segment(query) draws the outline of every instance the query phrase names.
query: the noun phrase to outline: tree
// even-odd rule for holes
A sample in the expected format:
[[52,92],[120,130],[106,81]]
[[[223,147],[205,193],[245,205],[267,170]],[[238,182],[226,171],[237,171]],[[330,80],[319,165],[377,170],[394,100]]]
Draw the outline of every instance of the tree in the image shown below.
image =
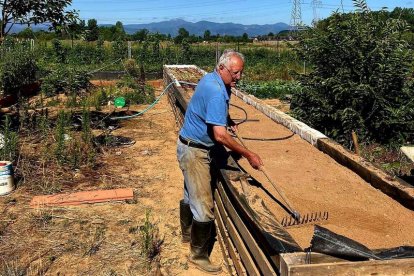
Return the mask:
[[209,41],[211,38],[211,34],[210,30],[205,30],[204,35],[203,36],[204,40]]
[[174,38],[174,43],[179,44],[181,44],[184,39],[188,39],[189,37],[189,33],[185,28],[181,27],[178,31],[178,35]]
[[141,41],[145,41],[146,40],[149,33],[149,31],[148,30],[144,28],[144,29],[139,30],[134,34],[132,36],[133,40]]
[[414,81],[410,79],[413,54],[407,42],[400,38],[407,26],[404,21],[383,17],[386,11],[372,12],[368,10],[363,0],[357,0],[357,6],[360,10],[356,13],[348,14],[335,13],[330,17],[320,22],[315,29],[306,31],[299,46],[299,54],[313,65],[313,69],[310,74],[299,77],[303,87],[302,91],[293,96],[291,107],[295,116],[340,142],[349,145],[352,131],[356,131],[363,140],[397,145],[402,142],[414,142]]
[[96,19],[89,19],[87,24],[87,28],[86,39],[88,41],[94,41],[98,40],[99,36],[99,30],[98,26],[97,21]]
[[126,35],[124,28],[123,23],[119,21],[117,21],[115,25],[115,32],[113,38],[114,36],[114,40],[124,40]]
[[51,28],[55,29],[59,26],[61,26],[73,20],[74,17],[78,17],[76,11],[65,11],[65,8],[71,4],[73,0],[0,0],[1,15],[0,22],[0,40],[9,33],[13,25],[17,23],[22,24],[27,24],[27,25],[44,23],[46,22],[51,24]]

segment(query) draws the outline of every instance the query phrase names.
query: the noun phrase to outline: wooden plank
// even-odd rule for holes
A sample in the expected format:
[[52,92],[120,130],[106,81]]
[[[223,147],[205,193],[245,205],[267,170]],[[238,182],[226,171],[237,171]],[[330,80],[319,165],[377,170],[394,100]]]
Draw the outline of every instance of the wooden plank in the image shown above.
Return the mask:
[[215,203],[215,207],[218,211],[215,213],[217,214],[216,219],[220,231],[222,231],[223,235],[222,235],[224,243],[226,246],[228,250],[230,256],[233,262],[233,264],[238,275],[247,275],[246,269],[245,269],[244,265],[243,265],[239,255],[236,250],[233,243],[228,235],[227,230],[225,230],[224,220],[223,222],[222,216],[218,207]]
[[[235,271],[234,270],[234,266],[232,261],[229,255],[228,254],[228,250],[224,243],[222,236],[220,232],[218,232],[217,235],[217,239],[218,241],[222,252],[223,258],[225,261],[228,273],[231,275],[236,275]],[[215,220],[216,228],[218,228],[218,224]]]
[[30,205],[32,207],[55,206],[61,206],[76,205],[88,203],[96,203],[110,201],[115,201],[133,199],[133,190],[130,188],[123,189],[103,190],[88,191],[66,194],[61,194],[41,196],[36,196],[31,200]]
[[[281,254],[281,261],[282,259],[289,265],[296,265],[307,264],[306,262],[307,254],[303,252],[296,252],[294,253],[289,253]],[[319,253],[313,253],[312,251],[311,255],[311,259],[310,260],[312,264],[327,263],[346,262],[350,262],[347,260]]]
[[[222,199],[223,199],[224,205],[233,222],[236,226],[239,232],[254,258],[262,274],[267,275],[276,275],[276,273],[267,259],[263,252],[259,247],[257,243],[237,213],[235,209],[230,202],[223,188],[221,183],[217,185]],[[219,197],[216,198],[220,199]]]
[[305,263],[306,253],[288,253],[286,254],[281,254],[280,276],[305,275],[414,275],[414,258],[408,259],[382,260],[353,262],[327,255],[318,253],[311,253],[311,264]]
[[222,215],[223,221],[228,231],[229,235],[235,246],[249,275],[260,275],[260,273],[256,267],[256,265],[250,255],[240,236],[235,228],[235,227],[228,215],[224,207],[223,203],[221,199],[217,194],[217,189],[216,191],[216,205]]
[[225,190],[228,191],[228,195],[232,202],[238,214],[242,217],[245,224],[256,241],[260,244],[260,248],[264,251],[265,255],[270,257],[271,262],[275,268],[279,266],[279,253],[296,252],[303,251],[300,247],[288,232],[280,224],[271,213],[267,211],[263,202],[263,206],[260,210],[252,209],[250,205],[245,201],[244,197],[239,194],[233,185],[229,177],[236,171],[240,171],[240,169],[233,158],[229,157],[227,166],[220,170]]
[[354,276],[361,275],[414,275],[414,259],[398,259],[396,260],[389,260],[353,262],[327,263],[322,264],[294,265],[290,266],[287,275],[291,276],[308,275],[325,275],[329,276],[344,275],[350,275]]
[[224,227],[224,224],[222,220],[221,215],[215,203],[215,209],[214,207],[216,229],[218,229],[217,233],[217,237],[222,251],[223,257],[226,263],[229,272],[232,276],[234,273],[234,265],[228,253],[228,240],[229,238],[227,232]]

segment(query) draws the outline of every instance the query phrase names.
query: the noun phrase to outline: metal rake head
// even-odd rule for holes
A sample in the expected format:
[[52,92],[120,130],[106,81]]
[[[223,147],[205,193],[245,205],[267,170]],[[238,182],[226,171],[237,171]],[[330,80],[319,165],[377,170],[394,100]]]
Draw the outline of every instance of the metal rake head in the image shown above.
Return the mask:
[[281,222],[282,226],[285,227],[295,226],[299,225],[308,224],[314,224],[323,221],[328,220],[329,214],[327,211],[325,212],[317,212],[309,213],[299,217],[301,218],[297,219],[291,216],[284,217]]

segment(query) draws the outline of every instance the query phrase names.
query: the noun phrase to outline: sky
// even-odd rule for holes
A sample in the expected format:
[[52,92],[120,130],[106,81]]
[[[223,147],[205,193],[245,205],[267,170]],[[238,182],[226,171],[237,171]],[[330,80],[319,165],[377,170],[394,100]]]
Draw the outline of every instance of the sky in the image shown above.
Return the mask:
[[[204,20],[220,23],[233,22],[247,25],[254,24],[272,24],[280,22],[290,24],[293,4],[294,0],[206,0],[202,1],[188,0],[176,0],[172,1],[152,0],[72,0],[72,5],[68,9],[74,9],[79,11],[80,18],[86,20],[94,18],[98,21],[98,24],[115,24],[116,21],[120,21],[124,24],[138,24],[164,21],[178,18],[191,22],[196,22]],[[352,0],[301,0],[301,8],[302,20],[305,25],[311,25],[315,15],[321,19],[326,18],[335,11],[346,12],[350,12],[355,9]],[[366,2],[371,10],[379,10],[384,7],[388,7],[390,11],[397,7],[414,8],[414,0],[367,0]],[[314,11],[312,2],[319,2],[318,8]]]

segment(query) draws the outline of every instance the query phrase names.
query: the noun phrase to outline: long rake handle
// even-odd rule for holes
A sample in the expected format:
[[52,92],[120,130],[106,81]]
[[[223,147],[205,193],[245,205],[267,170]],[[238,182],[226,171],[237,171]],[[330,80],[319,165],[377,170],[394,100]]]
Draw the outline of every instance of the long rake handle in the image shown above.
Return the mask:
[[[292,206],[290,202],[282,190],[278,188],[276,184],[272,181],[263,165],[259,167],[259,170],[264,174],[267,179],[278,193],[283,200],[286,204],[290,213],[296,218],[294,219],[299,219],[300,217],[299,212],[296,211]],[[243,146],[247,149],[248,149],[242,137],[240,136],[239,135],[237,130],[235,130],[234,133]]]

